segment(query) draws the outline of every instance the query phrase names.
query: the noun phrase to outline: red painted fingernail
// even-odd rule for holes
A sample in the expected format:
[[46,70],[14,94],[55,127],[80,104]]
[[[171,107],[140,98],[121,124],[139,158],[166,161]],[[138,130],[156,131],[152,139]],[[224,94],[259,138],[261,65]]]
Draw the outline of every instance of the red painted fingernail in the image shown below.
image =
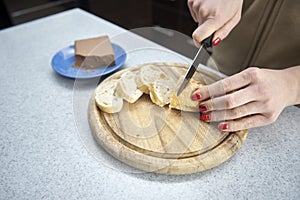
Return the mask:
[[207,107],[208,106],[203,105],[199,105],[199,112],[204,112],[208,110]]
[[212,44],[214,45],[212,46],[216,46],[222,41],[221,38],[219,38],[219,37],[215,39]]
[[196,93],[192,95],[191,98],[192,100],[197,101],[195,100],[200,100],[201,99],[201,95],[198,93]]
[[223,124],[219,124],[218,127],[220,130],[225,131],[223,130],[228,130],[229,129],[229,125],[226,123],[221,123]]
[[201,116],[200,114],[200,119],[203,121],[209,121],[210,119],[210,115],[208,114],[202,114]]

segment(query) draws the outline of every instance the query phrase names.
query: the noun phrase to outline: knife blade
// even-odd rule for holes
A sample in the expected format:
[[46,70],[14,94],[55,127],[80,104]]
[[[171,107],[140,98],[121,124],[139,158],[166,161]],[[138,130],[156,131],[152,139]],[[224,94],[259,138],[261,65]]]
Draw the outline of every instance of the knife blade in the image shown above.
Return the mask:
[[209,54],[206,49],[212,46],[212,37],[213,35],[210,36],[204,40],[203,41],[192,63],[186,73],[182,82],[179,87],[177,93],[177,95],[178,97],[185,88],[197,69],[200,63],[206,65],[206,63],[209,58]]

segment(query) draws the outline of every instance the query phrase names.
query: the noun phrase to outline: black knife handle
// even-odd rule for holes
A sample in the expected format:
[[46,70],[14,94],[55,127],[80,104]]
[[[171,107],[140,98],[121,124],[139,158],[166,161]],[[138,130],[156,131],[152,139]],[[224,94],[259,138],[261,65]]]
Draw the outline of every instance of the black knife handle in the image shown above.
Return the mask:
[[210,47],[212,47],[212,39],[214,34],[212,34],[212,35],[202,41],[202,44],[205,49],[206,49]]

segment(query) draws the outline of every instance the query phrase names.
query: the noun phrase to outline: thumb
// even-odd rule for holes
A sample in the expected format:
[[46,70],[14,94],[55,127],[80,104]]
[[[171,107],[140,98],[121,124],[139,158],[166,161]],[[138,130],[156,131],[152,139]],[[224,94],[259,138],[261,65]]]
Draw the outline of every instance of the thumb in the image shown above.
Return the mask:
[[198,28],[193,32],[192,36],[196,45],[196,46],[200,46],[201,42],[205,39],[211,35],[217,30],[220,28],[217,23],[214,19],[207,19],[205,22],[198,26]]

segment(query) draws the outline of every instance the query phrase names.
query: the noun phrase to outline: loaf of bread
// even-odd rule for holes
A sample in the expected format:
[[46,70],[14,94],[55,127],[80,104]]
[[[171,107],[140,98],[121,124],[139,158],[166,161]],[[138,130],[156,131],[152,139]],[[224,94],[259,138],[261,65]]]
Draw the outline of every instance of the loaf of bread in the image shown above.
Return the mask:
[[123,105],[123,99],[120,97],[116,96],[115,91],[116,88],[119,81],[120,80],[114,80],[110,81],[105,83],[106,84],[101,84],[96,88],[95,93],[95,100],[98,107],[99,108],[103,111],[109,113],[116,113],[120,111],[122,109]]
[[192,92],[203,86],[200,82],[194,80],[190,80],[186,87],[178,97],[177,94],[177,90],[183,78],[182,76],[178,81],[171,78],[164,72],[157,67],[149,65],[145,65],[136,72],[128,71],[124,72],[118,79],[114,79],[101,84],[98,86],[95,92],[96,102],[98,107],[105,112],[110,113],[115,113],[121,111],[123,104],[123,99],[130,103],[136,102],[144,93],[150,95],[150,98],[153,103],[162,107],[167,105],[171,108],[191,112],[198,112],[198,101],[192,101],[191,96]]
[[136,73],[129,71],[127,71],[121,75],[121,79],[118,82],[116,89],[116,94],[121,97],[125,100],[130,103],[134,103],[135,102],[142,96],[143,92],[140,90],[138,88],[136,80]]

